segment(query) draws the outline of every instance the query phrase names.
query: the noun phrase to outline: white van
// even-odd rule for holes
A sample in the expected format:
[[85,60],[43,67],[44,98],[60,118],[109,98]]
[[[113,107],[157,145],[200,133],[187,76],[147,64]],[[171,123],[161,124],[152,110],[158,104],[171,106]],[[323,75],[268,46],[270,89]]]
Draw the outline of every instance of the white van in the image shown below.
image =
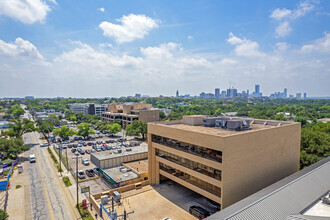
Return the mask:
[[36,159],[34,154],[30,154],[30,163],[35,163],[36,161]]

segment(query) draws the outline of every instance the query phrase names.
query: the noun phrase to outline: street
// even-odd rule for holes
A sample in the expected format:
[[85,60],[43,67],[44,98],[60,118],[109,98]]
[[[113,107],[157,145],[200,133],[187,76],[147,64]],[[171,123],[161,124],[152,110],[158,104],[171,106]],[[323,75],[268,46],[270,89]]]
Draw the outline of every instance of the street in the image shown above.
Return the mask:
[[47,160],[48,156],[47,148],[40,148],[39,136],[37,132],[24,134],[23,139],[25,143],[31,145],[31,149],[25,153],[25,158],[28,158],[30,154],[36,154],[36,163],[30,164],[28,160],[25,162],[25,170],[29,171],[30,185],[30,201],[31,205],[30,210],[26,210],[26,213],[32,214],[26,218],[31,219],[76,219],[73,209],[73,205],[68,200],[67,196],[63,190],[64,190],[59,181],[58,175],[52,166],[53,166],[53,161]]

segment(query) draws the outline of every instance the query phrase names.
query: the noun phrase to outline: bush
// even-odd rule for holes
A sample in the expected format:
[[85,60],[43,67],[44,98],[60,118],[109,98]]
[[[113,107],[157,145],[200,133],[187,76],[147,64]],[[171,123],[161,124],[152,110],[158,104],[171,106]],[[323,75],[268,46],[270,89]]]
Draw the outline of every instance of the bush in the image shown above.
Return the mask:
[[10,217],[9,216],[4,210],[0,209],[0,220],[6,220]]
[[22,188],[21,187],[21,185],[16,185],[16,189]]
[[92,220],[94,219],[91,215],[88,209],[89,208],[83,209],[82,207],[82,203],[79,203],[79,205],[78,209],[79,213],[83,220]]
[[62,179],[65,185],[68,187],[72,185],[70,181],[69,177],[63,177]]

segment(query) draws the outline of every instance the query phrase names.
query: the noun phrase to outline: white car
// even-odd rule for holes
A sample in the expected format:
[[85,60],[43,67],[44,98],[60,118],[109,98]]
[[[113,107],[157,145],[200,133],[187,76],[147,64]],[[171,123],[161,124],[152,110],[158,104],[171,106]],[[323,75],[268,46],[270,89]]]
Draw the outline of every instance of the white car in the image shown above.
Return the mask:
[[79,179],[83,179],[86,178],[85,174],[83,170],[79,170],[77,175]]
[[82,164],[85,164],[83,165],[88,166],[90,163],[88,159],[82,159]]
[[36,161],[35,155],[34,154],[30,154],[29,158],[30,162],[31,163],[35,163]]

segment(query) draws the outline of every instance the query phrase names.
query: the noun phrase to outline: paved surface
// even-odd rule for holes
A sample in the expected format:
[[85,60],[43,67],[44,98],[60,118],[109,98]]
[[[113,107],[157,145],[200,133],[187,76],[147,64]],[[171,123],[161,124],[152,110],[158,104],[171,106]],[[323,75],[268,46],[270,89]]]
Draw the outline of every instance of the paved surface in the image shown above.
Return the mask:
[[34,153],[36,156],[36,163],[31,164],[27,162],[26,165],[25,172],[28,172],[30,177],[30,202],[31,206],[29,211],[28,209],[25,214],[30,213],[30,216],[25,216],[29,219],[60,219],[76,219],[76,215],[74,213],[72,204],[70,204],[64,191],[59,182],[59,179],[55,170],[54,171],[53,162],[48,160],[49,158],[47,148],[42,148],[38,145],[39,143],[39,135],[37,132],[26,134],[23,136],[25,143],[30,144],[32,148],[24,154],[27,161],[30,154]]

